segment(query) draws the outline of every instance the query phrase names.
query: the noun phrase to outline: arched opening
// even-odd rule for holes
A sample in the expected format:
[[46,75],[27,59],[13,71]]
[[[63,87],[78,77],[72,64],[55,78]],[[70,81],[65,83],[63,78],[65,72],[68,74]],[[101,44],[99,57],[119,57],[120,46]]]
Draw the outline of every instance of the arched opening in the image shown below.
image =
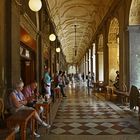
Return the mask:
[[109,84],[113,83],[111,82],[114,81],[116,76],[116,71],[118,70],[119,72],[119,23],[117,18],[113,18],[110,23],[108,38],[108,52],[109,60],[108,58],[109,62],[109,79],[110,83]]
[[129,25],[139,25],[140,23],[140,13],[139,15],[140,11],[140,0],[132,0],[131,7],[130,6],[129,20]]
[[68,71],[69,74],[76,74],[76,67],[74,65],[70,65],[72,66],[69,66]]

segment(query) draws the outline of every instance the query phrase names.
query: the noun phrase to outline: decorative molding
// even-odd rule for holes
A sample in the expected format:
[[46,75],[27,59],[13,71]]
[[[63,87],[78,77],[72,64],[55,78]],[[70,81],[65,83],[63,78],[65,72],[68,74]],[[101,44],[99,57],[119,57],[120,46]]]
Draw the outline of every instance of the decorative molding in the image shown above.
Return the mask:
[[21,0],[14,0],[14,1],[18,6],[22,6]]
[[108,43],[107,44],[108,48],[117,48],[118,47],[118,43],[114,42],[110,42]]
[[35,41],[36,39],[36,37],[38,34],[37,28],[31,20],[27,14],[27,13],[22,14],[24,15],[20,15],[20,25],[31,35],[34,39]]
[[[80,50],[80,53],[77,53],[77,57],[75,57],[75,61],[80,61],[80,60],[85,53],[88,48],[90,48],[93,36],[96,31],[98,26],[112,4],[111,0],[106,1],[108,2],[103,2],[101,5],[99,1],[95,1],[76,0],[78,1],[70,0],[72,1],[65,0],[61,2],[56,0],[50,1],[46,1],[47,7],[50,14],[52,20],[55,24],[56,28],[56,32],[58,33],[59,39],[61,43],[63,52],[67,56],[66,59],[69,64],[72,59],[73,59],[73,53],[74,55],[73,46],[74,42],[73,37],[74,39],[74,35],[73,24],[77,25],[77,50]],[[69,49],[69,51],[65,51],[65,49]],[[85,48],[86,48],[86,49],[82,49]]]
[[140,13],[139,15],[140,11],[140,1],[138,0],[133,0],[131,4],[130,12],[129,17],[129,24],[132,25],[136,25],[140,24]]

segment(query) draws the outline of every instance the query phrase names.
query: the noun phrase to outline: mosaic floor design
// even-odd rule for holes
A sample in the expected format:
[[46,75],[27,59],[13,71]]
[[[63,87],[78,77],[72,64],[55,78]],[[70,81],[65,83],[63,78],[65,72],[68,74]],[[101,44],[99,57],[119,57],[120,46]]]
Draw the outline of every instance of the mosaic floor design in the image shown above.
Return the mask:
[[76,119],[74,118],[79,119],[89,119],[87,118],[94,119],[106,119],[119,118],[123,118],[123,116],[117,112],[107,104],[106,104],[102,102],[97,102],[92,105],[77,105],[79,104],[75,105],[68,105],[70,104],[63,106],[65,107],[60,106],[60,108],[58,110],[57,114],[56,119],[73,119],[71,118]]
[[138,113],[130,111],[128,107],[124,106],[117,106],[111,102],[109,101],[102,100],[101,98],[96,95],[99,93],[93,93],[87,94],[86,89],[82,87],[78,86],[79,87],[70,87],[68,91],[67,92],[67,99],[63,99],[58,109],[55,120],[54,121],[50,130],[49,135],[129,135],[140,134],[140,127],[138,117]]
[[113,135],[130,134],[139,134],[140,132],[139,130],[135,128],[132,124],[126,121],[121,121],[123,122],[105,122],[89,123],[70,122],[60,123],[55,122],[52,128],[51,133],[51,134],[62,135]]

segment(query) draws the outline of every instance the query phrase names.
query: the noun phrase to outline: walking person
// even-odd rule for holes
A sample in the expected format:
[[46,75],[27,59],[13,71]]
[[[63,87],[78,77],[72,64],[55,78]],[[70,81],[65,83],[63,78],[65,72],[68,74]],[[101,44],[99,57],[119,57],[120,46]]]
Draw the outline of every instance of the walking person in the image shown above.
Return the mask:
[[92,73],[88,72],[87,79],[87,87],[90,88],[91,80],[91,74]]
[[58,78],[58,84],[60,88],[61,93],[63,97],[67,97],[64,92],[64,86],[63,75],[62,71],[59,71]]

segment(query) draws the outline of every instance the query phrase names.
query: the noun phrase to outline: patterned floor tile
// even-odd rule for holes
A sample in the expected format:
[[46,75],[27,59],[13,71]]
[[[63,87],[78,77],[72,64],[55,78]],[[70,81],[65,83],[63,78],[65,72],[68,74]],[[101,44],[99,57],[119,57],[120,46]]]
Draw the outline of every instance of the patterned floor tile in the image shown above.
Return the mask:
[[107,129],[103,132],[108,132],[106,133],[114,135],[119,133],[120,131],[115,129],[109,128]]
[[76,127],[80,127],[82,125],[79,123],[72,123],[70,124],[69,125],[69,126]]
[[95,128],[92,128],[86,131],[90,133],[90,135],[96,135],[101,133],[103,131]]
[[53,128],[55,129],[51,130],[52,133],[57,134],[62,134],[66,131],[64,129],[57,127],[59,128]]
[[107,123],[102,123],[101,126],[110,127],[114,126],[113,125],[112,123],[105,122]]
[[82,134],[80,133],[84,132],[84,130],[77,128],[73,128],[75,129],[70,129],[72,130],[68,131],[75,135]]
[[127,135],[138,134],[140,133],[140,129],[138,117],[138,113],[137,111],[133,111],[129,109],[129,105],[125,106],[118,104],[117,105],[112,102],[105,100],[104,95],[106,94],[102,93],[93,93],[87,94],[87,92],[85,88],[81,86],[80,87],[75,85],[75,87],[69,87],[67,90],[67,99],[63,100],[60,105],[57,112],[56,117],[54,121],[50,130],[49,135]]
[[91,122],[85,124],[85,126],[91,127],[95,127],[99,125],[95,123],[89,123]]

